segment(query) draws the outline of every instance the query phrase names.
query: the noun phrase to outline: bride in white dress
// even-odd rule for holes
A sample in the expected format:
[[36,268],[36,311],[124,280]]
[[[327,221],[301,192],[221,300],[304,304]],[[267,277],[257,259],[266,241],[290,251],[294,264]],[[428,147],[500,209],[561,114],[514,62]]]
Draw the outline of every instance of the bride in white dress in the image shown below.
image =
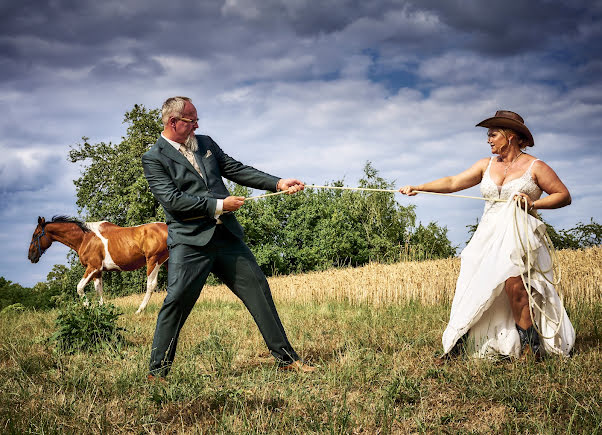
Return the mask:
[[[495,355],[518,357],[528,345],[537,358],[547,354],[569,355],[575,340],[575,333],[553,283],[552,261],[544,239],[546,227],[537,217],[535,210],[560,208],[572,203],[569,191],[552,169],[542,161],[526,153],[525,149],[534,145],[533,137],[520,115],[509,111],[499,111],[493,116],[476,125],[488,128],[488,141],[493,157],[481,159],[464,172],[416,186],[403,186],[399,192],[412,196],[419,191],[453,193],[479,184],[483,197],[492,201],[486,201],[482,218],[471,240],[461,254],[461,268],[452,305],[449,322],[442,337],[444,356],[458,354],[462,344],[473,356],[484,357]],[[517,204],[511,199],[518,196],[527,203],[529,214],[525,225],[524,218],[519,218],[520,225],[516,225]],[[530,312],[529,299],[521,275],[526,279],[530,271],[531,299],[539,306]],[[494,202],[493,199],[505,199],[509,202]],[[526,245],[531,251],[526,255]],[[542,191],[548,194],[542,198]]]

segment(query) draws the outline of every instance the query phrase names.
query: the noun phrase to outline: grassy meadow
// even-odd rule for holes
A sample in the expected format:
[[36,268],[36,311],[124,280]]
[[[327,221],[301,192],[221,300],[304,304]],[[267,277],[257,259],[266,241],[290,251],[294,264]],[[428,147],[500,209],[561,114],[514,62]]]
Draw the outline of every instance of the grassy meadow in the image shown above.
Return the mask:
[[565,302],[578,337],[572,358],[551,357],[536,363],[528,354],[515,361],[476,360],[463,356],[442,366],[434,365],[459,269],[459,259],[368,266],[269,279],[274,297],[291,342],[303,358],[320,368],[314,375],[279,372],[247,310],[222,286],[205,288],[183,331],[173,369],[166,384],[147,382],[146,373],[155,321],[164,293],[155,294],[144,313],[134,314],[143,295],[109,300],[123,311],[119,324],[125,328],[126,343],[96,352],[62,353],[48,343],[58,312],[7,312],[0,314],[0,432],[5,433],[464,433],[602,433],[602,248],[559,252]]

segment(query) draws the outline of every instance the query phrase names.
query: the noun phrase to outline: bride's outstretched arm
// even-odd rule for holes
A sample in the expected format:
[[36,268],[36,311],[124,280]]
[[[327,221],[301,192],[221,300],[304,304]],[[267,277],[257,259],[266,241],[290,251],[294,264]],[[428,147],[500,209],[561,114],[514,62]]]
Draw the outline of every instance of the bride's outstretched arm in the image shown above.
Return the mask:
[[442,193],[450,193],[455,192],[469,188],[478,184],[481,180],[489,162],[489,157],[478,161],[468,169],[456,175],[445,177],[419,185],[407,185],[400,188],[398,192],[411,196],[416,195],[418,191],[424,191]]

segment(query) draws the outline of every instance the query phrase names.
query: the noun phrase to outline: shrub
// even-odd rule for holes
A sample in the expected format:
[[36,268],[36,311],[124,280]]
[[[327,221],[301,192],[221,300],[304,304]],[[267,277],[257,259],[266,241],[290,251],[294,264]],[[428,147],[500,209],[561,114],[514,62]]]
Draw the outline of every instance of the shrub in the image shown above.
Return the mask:
[[118,318],[122,313],[113,304],[106,304],[102,305],[94,304],[88,307],[76,302],[72,302],[64,305],[54,323],[59,328],[50,338],[61,350],[70,353],[80,350],[98,350],[107,346],[118,344],[124,341],[123,333],[125,329],[117,325]]
[[0,312],[0,314],[22,312],[26,310],[26,308],[23,304],[19,303],[14,303],[14,304],[6,306]]

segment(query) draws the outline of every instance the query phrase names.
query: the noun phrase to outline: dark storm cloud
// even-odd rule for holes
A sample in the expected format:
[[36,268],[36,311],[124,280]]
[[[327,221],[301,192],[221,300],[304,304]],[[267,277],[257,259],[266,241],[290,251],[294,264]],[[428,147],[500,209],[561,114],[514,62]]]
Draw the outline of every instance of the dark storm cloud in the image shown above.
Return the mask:
[[[53,80],[53,68],[78,70],[94,79],[101,77],[131,79],[162,75],[166,72],[156,58],[160,56],[190,57],[219,64],[219,59],[231,57],[252,63],[256,59],[275,61],[293,52],[300,59],[312,57],[312,68],[300,63],[298,67],[280,68],[281,78],[311,79],[337,74],[347,56],[369,53],[375,62],[374,68],[388,74],[386,62],[392,57],[406,57],[406,62],[389,64],[407,74],[416,74],[411,61],[417,56],[435,56],[455,50],[505,58],[542,49],[553,49],[549,56],[560,56],[586,71],[587,57],[598,52],[600,12],[599,4],[550,2],[544,0],[494,3],[473,0],[364,2],[352,0],[282,2],[275,0],[227,0],[223,2],[149,1],[98,2],[57,0],[58,1],[13,3],[3,7],[0,31],[0,79],[18,88],[35,87]],[[245,80],[262,80],[262,70],[254,76],[253,69],[245,71]],[[595,74],[591,73],[584,79],[595,80]],[[238,75],[233,68],[229,74]]]
[[[371,20],[385,23],[387,15],[401,11],[408,15],[431,14],[440,22],[441,27],[431,32],[420,32],[416,26],[401,26],[387,30],[392,33],[382,42],[411,43],[419,38],[424,45],[443,51],[460,47],[487,55],[510,56],[534,50],[556,48],[560,53],[572,43],[581,42],[584,49],[600,50],[598,43],[583,33],[599,27],[602,9],[601,2],[582,1],[562,2],[546,0],[494,2],[485,2],[478,0],[455,0],[387,1],[371,2],[348,0],[337,0],[325,2],[306,1],[286,3],[274,0],[257,1],[227,1],[222,9],[226,16],[239,18],[247,24],[260,26],[264,30],[276,32],[290,27],[298,36],[312,37],[337,33],[361,21]],[[371,35],[365,35],[369,41]]]
[[[53,68],[68,69],[93,69],[92,73],[124,74],[131,76],[162,73],[160,67],[146,55],[168,51],[172,53],[190,53],[202,46],[197,39],[185,40],[186,29],[198,33],[200,28],[207,30],[210,16],[219,12],[214,2],[170,2],[169,6],[161,2],[154,2],[157,7],[153,8],[153,1],[98,2],[61,0],[44,2],[30,1],[12,3],[1,8],[0,35],[0,79],[5,82],[10,80],[21,87],[25,76],[44,76],[43,80],[53,80],[48,75]],[[132,58],[130,62],[121,61],[120,57]],[[141,57],[141,51],[148,53]],[[207,3],[214,7],[208,8]]]
[[566,42],[575,42],[581,37],[580,26],[587,22],[600,23],[600,7],[589,1],[554,1],[546,0],[495,2],[485,2],[477,0],[453,0],[447,1],[425,0],[414,3],[414,7],[429,10],[440,18],[442,22],[452,28],[466,39],[466,46],[484,54],[501,55],[510,55],[545,48],[549,49],[558,44],[558,49],[567,48]]
[[292,28],[298,36],[313,36],[338,32],[359,19],[367,19],[372,18],[381,19],[387,11],[402,6],[404,2],[369,2],[358,0],[334,0],[323,2],[310,1],[284,2],[276,0],[266,0],[262,1],[226,1],[222,11],[226,16],[237,16],[243,18],[248,22],[264,28],[268,26],[276,28],[285,26]]
[[107,2],[59,0],[53,0],[42,2],[35,0],[14,2],[1,8],[2,16],[1,22],[3,35],[13,36],[32,36],[48,41],[70,44],[79,44],[84,46],[93,47],[104,44],[110,39],[124,37],[141,39],[148,35],[153,29],[153,25],[158,16],[149,8],[144,6],[151,6],[152,2],[133,1]]
[[90,72],[91,76],[108,80],[115,79],[119,80],[125,77],[133,76],[142,77],[152,77],[165,74],[164,68],[156,60],[144,55],[136,49],[134,55],[129,59],[123,62],[119,62],[113,59],[106,59],[101,61],[94,66]]

